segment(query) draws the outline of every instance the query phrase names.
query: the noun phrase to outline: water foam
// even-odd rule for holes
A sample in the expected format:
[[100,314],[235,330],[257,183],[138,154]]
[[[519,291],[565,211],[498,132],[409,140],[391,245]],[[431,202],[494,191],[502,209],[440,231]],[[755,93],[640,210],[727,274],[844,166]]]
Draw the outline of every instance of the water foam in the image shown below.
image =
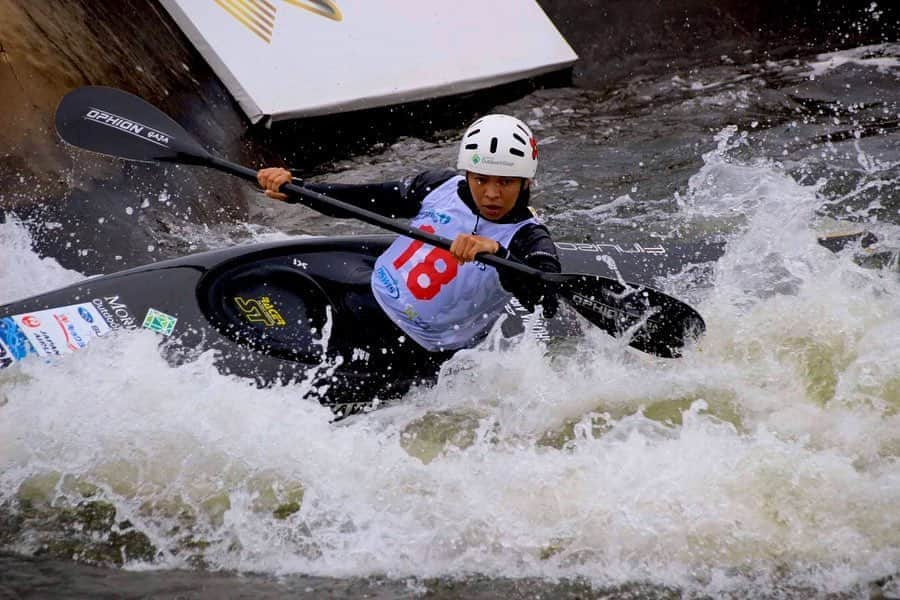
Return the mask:
[[[51,366],[30,359],[0,374],[0,495],[1,501],[63,506],[102,498],[156,546],[155,562],[135,561],[132,568],[187,566],[200,555],[213,568],[324,575],[461,576],[473,573],[500,576],[581,577],[603,586],[642,581],[712,594],[754,586],[758,590],[807,588],[820,592],[851,591],[897,571],[900,564],[900,401],[897,297],[900,283],[890,274],[862,269],[845,253],[835,256],[815,244],[816,208],[823,203],[818,187],[799,185],[772,162],[740,163],[728,157],[740,134],[728,128],[679,201],[687,220],[716,222],[730,237],[728,250],[713,272],[715,286],[697,299],[709,328],[706,337],[679,362],[651,359],[596,331],[577,343],[548,348],[529,338],[500,353],[492,340],[453,359],[436,386],[415,389],[398,405],[333,426],[328,412],[288,387],[261,390],[216,372],[210,353],[177,369],[165,364],[150,332],[113,336]],[[31,254],[21,228],[6,223],[0,231],[15,249],[2,289],[11,298],[26,293],[25,272],[52,288],[79,277]],[[19,550],[33,551],[42,539],[38,530],[17,540]]]

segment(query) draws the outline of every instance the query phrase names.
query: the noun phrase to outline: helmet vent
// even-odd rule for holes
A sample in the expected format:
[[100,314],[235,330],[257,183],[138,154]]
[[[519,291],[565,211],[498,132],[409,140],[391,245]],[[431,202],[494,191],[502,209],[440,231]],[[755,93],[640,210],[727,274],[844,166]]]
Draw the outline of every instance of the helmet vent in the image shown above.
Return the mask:
[[527,136],[530,137],[530,135],[529,133],[522,125],[517,123],[516,126],[519,129]]
[[520,157],[524,157],[524,153],[523,151],[516,148],[510,148],[510,153],[512,154]]
[[468,134],[467,137],[471,137],[479,133],[480,133],[480,129],[475,129]]
[[478,148],[478,144],[476,143],[470,143],[465,146],[465,149],[470,150],[475,150]]
[[513,137],[522,144],[525,145],[526,143],[525,139],[522,138],[522,137],[515,133],[513,133]]
[[492,153],[496,153],[498,144],[498,138],[494,137],[491,140],[490,148],[490,152]]

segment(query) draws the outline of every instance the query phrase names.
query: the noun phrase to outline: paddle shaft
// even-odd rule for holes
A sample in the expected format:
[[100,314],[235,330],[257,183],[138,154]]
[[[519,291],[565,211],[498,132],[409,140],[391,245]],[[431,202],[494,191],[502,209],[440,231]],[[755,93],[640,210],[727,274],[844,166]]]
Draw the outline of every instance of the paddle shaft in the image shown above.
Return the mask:
[[[310,207],[315,209],[317,204],[340,210],[349,216],[370,224],[446,250],[450,249],[452,241],[446,238],[429,233],[405,223],[310,190],[292,183],[281,186],[280,190],[305,199]],[[489,253],[480,253],[476,255],[478,261],[497,268],[513,270],[523,274],[541,279],[545,282],[552,283],[553,275],[514,261],[508,260]],[[250,181],[257,182],[257,172],[248,168],[215,156],[211,156],[206,166],[241,177]]]
[[[230,162],[211,154],[174,120],[137,96],[116,89],[97,86],[88,86],[73,90],[64,96],[57,109],[55,120],[57,131],[66,142],[87,150],[131,160],[205,166],[257,183],[257,171]],[[688,337],[704,329],[702,318],[689,306],[663,293],[644,286],[631,284],[597,275],[543,272],[527,265],[488,253],[479,253],[476,257],[482,263],[528,277],[537,285],[549,287],[591,323],[614,335],[629,334],[631,347],[662,356],[676,356]],[[332,211],[445,250],[451,249],[451,241],[399,221],[313,191],[292,183],[281,186],[293,201],[300,202],[316,210]]]
[[[642,286],[634,286],[633,292],[625,293],[630,285],[597,276],[546,272],[487,253],[478,253],[476,259],[495,268],[512,270],[533,278],[542,285],[549,285],[579,313],[595,325],[614,335],[618,335],[640,323],[644,312],[651,307],[642,303],[641,298],[651,301],[655,307],[651,314],[663,308],[661,327],[656,327],[652,337],[633,329],[630,345],[643,351],[663,357],[676,357],[685,341],[685,324],[689,323],[700,331],[704,327],[702,319],[689,307],[661,293]],[[452,246],[450,240],[413,227],[405,223],[307,189],[292,183],[281,185],[280,191],[286,192],[311,208],[327,207],[359,220],[446,250]],[[257,171],[230,162],[210,154],[208,159],[199,163],[257,183]],[[638,304],[629,304],[627,298],[634,292],[639,292],[636,297]],[[642,331],[649,323],[638,325]],[[674,318],[675,326],[666,321]]]

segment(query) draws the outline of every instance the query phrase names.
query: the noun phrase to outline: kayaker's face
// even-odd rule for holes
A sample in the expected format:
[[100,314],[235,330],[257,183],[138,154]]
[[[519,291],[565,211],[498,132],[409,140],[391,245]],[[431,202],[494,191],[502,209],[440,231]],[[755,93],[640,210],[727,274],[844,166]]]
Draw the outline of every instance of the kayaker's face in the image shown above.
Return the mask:
[[517,177],[494,176],[467,172],[467,182],[474,201],[482,217],[494,221],[501,219],[513,209],[521,191],[528,188],[530,180]]

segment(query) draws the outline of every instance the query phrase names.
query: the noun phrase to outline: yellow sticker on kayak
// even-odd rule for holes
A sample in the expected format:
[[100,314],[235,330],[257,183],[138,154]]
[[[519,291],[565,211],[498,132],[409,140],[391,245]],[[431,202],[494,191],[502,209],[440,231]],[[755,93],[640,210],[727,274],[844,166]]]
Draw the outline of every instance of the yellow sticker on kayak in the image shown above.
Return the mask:
[[233,298],[238,308],[249,322],[262,324],[266,327],[282,327],[286,325],[285,320],[274,305],[269,297],[263,296],[264,297],[247,299],[240,297]]

